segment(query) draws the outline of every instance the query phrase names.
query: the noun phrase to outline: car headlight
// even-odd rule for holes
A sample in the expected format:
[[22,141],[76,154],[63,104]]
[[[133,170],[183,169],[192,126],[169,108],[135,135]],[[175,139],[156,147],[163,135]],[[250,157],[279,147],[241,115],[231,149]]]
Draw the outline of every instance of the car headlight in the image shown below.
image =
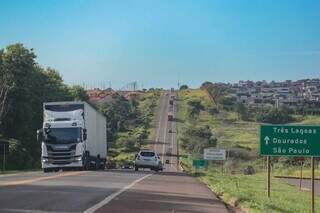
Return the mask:
[[43,158],[42,161],[44,163],[48,163],[50,161],[46,158]]

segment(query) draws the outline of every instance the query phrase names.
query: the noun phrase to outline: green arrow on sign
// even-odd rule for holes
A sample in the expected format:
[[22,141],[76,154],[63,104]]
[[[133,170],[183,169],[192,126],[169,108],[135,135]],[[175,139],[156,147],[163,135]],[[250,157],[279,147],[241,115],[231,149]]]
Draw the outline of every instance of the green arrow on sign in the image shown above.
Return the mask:
[[264,139],[266,145],[270,144],[269,143],[270,138],[269,138],[267,135]]

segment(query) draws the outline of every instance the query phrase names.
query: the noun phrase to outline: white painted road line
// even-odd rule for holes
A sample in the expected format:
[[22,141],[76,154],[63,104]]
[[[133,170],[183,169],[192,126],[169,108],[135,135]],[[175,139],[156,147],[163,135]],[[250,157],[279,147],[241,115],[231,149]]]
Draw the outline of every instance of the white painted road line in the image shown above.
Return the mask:
[[24,175],[31,174],[43,174],[43,172],[41,171],[31,171],[27,172],[19,172],[8,174],[0,174],[0,178],[5,177],[9,177],[18,176],[22,174]]
[[[53,213],[53,211],[48,211],[36,210],[20,209],[14,209],[0,208],[0,212],[6,212],[21,213]],[[79,212],[73,212],[67,211],[69,212],[62,211],[64,212],[60,211],[54,211],[54,213],[81,213]]]
[[152,176],[152,174],[148,174],[137,180],[136,180],[130,184],[118,191],[110,195],[100,202],[96,204],[83,212],[86,213],[93,213],[102,207],[110,202],[115,198],[121,194],[122,193],[131,188],[136,184],[148,177]]
[[168,115],[168,110],[169,100],[166,104],[165,109],[165,124],[164,128],[163,141],[162,157],[162,163],[164,162],[164,158],[165,152],[166,142],[167,130],[168,120],[166,116]]

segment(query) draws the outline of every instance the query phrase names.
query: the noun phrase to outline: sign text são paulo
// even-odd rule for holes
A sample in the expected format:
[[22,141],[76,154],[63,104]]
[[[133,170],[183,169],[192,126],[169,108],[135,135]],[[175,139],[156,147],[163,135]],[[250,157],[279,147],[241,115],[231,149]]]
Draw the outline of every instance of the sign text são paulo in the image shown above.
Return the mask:
[[270,156],[274,155],[285,156],[320,156],[320,126],[296,125],[261,125],[260,130],[260,154]]

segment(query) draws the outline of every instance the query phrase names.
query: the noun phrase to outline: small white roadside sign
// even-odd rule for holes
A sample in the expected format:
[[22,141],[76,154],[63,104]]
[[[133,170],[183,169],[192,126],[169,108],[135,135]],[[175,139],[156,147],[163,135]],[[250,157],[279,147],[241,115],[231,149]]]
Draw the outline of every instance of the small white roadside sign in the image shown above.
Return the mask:
[[221,161],[226,160],[226,151],[225,149],[211,148],[207,148],[205,149],[204,150],[204,160],[214,160]]

